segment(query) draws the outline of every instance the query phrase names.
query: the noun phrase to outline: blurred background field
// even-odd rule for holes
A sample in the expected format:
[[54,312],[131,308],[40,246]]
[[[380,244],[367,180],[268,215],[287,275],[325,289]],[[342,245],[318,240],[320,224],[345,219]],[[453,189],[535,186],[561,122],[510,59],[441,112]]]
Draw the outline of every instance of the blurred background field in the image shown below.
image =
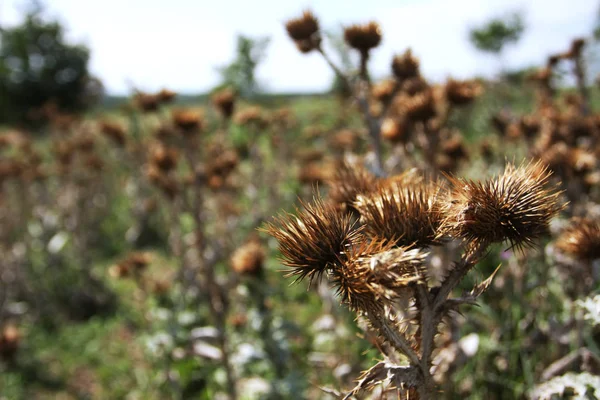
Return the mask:
[[[63,0],[0,3],[0,399],[338,399],[355,387],[358,376],[382,358],[381,344],[362,321],[345,308],[326,281],[309,286],[285,277],[277,242],[262,229],[273,218],[319,196],[331,201],[344,185],[343,169],[350,165],[372,176],[395,176],[413,170],[443,181],[452,175],[478,180],[500,173],[507,161],[539,160],[548,165],[567,205],[536,248],[521,253],[497,243],[454,292],[467,292],[502,267],[476,305],[452,314],[437,337],[434,365],[442,399],[600,398],[600,300],[598,286],[600,267],[600,86],[600,9],[595,2],[450,2],[433,1],[311,4],[320,25],[319,34],[295,39],[289,20],[306,18],[303,4],[273,3],[193,5],[185,1],[93,5]],[[380,22],[373,35],[383,41],[365,50],[347,34],[352,26],[365,37],[370,20]],[[434,247],[427,260],[434,267],[457,259],[458,244]],[[384,386],[358,392],[353,398],[398,398]],[[351,209],[353,197],[337,203]],[[589,226],[582,241],[579,226]]]

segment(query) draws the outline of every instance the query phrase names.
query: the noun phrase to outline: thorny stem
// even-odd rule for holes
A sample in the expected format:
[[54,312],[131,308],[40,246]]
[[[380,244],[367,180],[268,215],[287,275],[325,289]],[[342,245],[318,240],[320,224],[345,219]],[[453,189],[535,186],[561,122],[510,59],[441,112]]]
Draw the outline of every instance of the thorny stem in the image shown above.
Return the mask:
[[[368,97],[370,92],[368,89],[369,85],[366,64],[368,57],[361,56],[361,70],[360,74],[364,82],[360,82],[355,85],[351,85],[350,79],[341,71],[329,57],[320,45],[317,49],[334,72],[339,79],[348,87],[352,88],[360,109],[368,129],[370,139],[374,149],[375,159],[374,173],[378,176],[385,176],[382,158],[382,149],[380,133],[381,129],[381,122],[374,117],[370,111]],[[366,85],[360,85],[360,83],[366,83]],[[359,86],[366,86],[364,89]]]
[[412,364],[418,366],[420,365],[420,361],[417,355],[410,345],[407,339],[394,327],[390,326],[389,319],[380,313],[369,313],[366,314],[373,327],[384,336],[387,341],[403,354],[406,355]]
[[452,291],[481,257],[488,247],[487,244],[479,244],[476,248],[464,255],[460,261],[456,264],[454,268],[446,278],[440,287],[438,292],[433,301],[433,311],[438,312]]

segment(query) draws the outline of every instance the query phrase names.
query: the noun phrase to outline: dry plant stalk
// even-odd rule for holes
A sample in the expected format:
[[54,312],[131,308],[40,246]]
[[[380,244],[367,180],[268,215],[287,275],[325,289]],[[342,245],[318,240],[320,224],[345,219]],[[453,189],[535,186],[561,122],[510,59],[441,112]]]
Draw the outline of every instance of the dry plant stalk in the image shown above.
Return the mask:
[[[370,326],[388,346],[405,357],[404,363],[396,363],[396,354],[383,354],[385,359],[363,374],[357,385],[345,398],[383,382],[389,382],[407,398],[432,399],[439,397],[433,377],[432,355],[436,347],[434,340],[443,319],[462,304],[472,304],[489,286],[494,275],[460,297],[450,298],[452,291],[465,276],[484,256],[492,243],[506,242],[519,251],[531,246],[547,231],[549,222],[565,206],[558,199],[560,192],[548,182],[551,174],[541,163],[525,163],[518,167],[509,164],[500,176],[479,183],[451,177],[449,188],[438,182],[428,182],[405,175],[399,179],[374,179],[371,186],[364,184],[364,172],[357,171],[352,182],[356,182],[356,188],[343,187],[334,192],[337,201],[348,202],[352,197],[356,198],[353,209],[341,208],[334,202],[325,202],[317,197],[313,203],[302,203],[302,210],[277,218],[264,229],[278,240],[283,264],[289,267],[288,275],[300,280],[308,278],[309,284],[326,275],[344,304],[369,322]],[[461,240],[464,250],[462,258],[453,264],[445,266],[445,277],[438,286],[432,282],[426,260],[429,249],[451,239]],[[346,170],[344,176],[352,176]]]

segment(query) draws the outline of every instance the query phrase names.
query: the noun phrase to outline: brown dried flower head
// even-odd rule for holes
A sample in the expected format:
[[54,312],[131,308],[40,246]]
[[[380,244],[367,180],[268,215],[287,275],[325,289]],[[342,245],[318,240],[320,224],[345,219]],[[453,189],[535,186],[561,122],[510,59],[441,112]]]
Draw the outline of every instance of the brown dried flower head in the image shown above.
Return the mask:
[[467,105],[473,102],[483,91],[483,89],[480,83],[475,81],[458,81],[450,78],[445,85],[445,94],[450,104],[457,106]]
[[384,119],[382,123],[381,130],[381,134],[382,138],[389,141],[393,143],[397,143],[401,142],[406,143],[408,138],[407,132],[408,128],[405,120],[400,118],[393,118],[389,117]]
[[153,147],[151,151],[150,158],[151,162],[156,166],[163,172],[167,172],[173,170],[177,165],[178,153],[176,149],[167,147],[163,145],[158,145]]
[[288,20],[285,25],[287,33],[295,43],[297,47],[303,54],[319,48],[321,41],[321,36],[320,36],[318,19],[308,10],[303,12],[302,16],[298,18]]
[[302,211],[297,210],[297,215],[289,214],[278,217],[274,223],[269,223],[266,227],[266,232],[278,240],[283,263],[290,268],[288,276],[295,276],[297,281],[308,278],[310,282],[321,277],[324,273],[340,267],[347,259],[347,253],[351,246],[361,239],[360,229],[350,215],[341,213],[337,209],[333,204],[326,204],[318,198],[312,203],[302,203]]
[[410,285],[426,281],[427,271],[424,262],[426,254],[420,250],[401,247],[395,247],[376,241],[367,243],[362,243],[356,246],[350,251],[347,262],[332,272],[331,278],[343,303],[347,304],[353,311],[372,312],[377,313],[383,311],[385,305],[390,304],[408,290],[412,290]]
[[265,128],[268,124],[267,118],[264,113],[263,109],[257,106],[251,106],[237,112],[234,116],[234,122],[239,125],[243,125],[245,126],[250,125],[260,129]]
[[155,94],[139,93],[134,96],[134,103],[137,108],[144,112],[152,112],[157,111],[161,103],[161,98]]
[[445,216],[440,233],[462,239],[471,245],[486,245],[497,242],[509,242],[512,248],[520,249],[534,246],[535,240],[547,233],[550,220],[565,206],[558,198],[561,192],[549,185],[551,173],[540,161],[533,163],[525,163],[516,169],[513,164],[508,164],[501,176],[481,182],[449,177],[452,187],[444,206]]
[[116,122],[110,121],[102,121],[100,124],[100,129],[103,134],[108,138],[113,141],[117,144],[121,146],[125,144],[126,138],[126,129],[120,124]]
[[403,97],[402,99],[401,106],[409,120],[415,122],[424,122],[436,116],[436,105],[432,90],[429,89],[410,97]]
[[402,81],[419,76],[419,61],[412,53],[412,49],[408,49],[401,55],[397,55],[393,58],[392,63],[392,71],[394,75],[398,80]]
[[397,181],[380,188],[374,193],[358,196],[355,206],[361,216],[361,222],[365,224],[365,233],[372,237],[384,242],[407,247],[414,246],[423,248],[437,243],[438,231],[442,221],[439,204],[439,184],[432,182],[427,182],[415,184],[407,184],[401,181]]
[[255,239],[251,239],[243,245],[235,250],[230,260],[230,265],[235,272],[242,275],[258,275],[262,271],[263,265],[266,255],[263,247],[259,240]]
[[212,97],[212,101],[214,105],[224,118],[229,119],[232,115],[234,111],[235,105],[236,96],[235,91],[229,88],[225,88],[215,93]]
[[172,119],[175,126],[186,136],[190,136],[194,135],[198,133],[202,130],[204,123],[203,115],[199,112],[194,110],[174,110],[172,113]]
[[330,188],[328,196],[330,201],[343,211],[350,211],[354,210],[354,204],[358,195],[370,193],[377,189],[379,179],[360,165],[353,165],[344,160],[335,170],[330,178],[327,182]]
[[163,87],[156,95],[157,98],[159,102],[164,104],[169,103],[171,103],[177,95],[177,93],[168,89],[164,88]]
[[344,40],[349,46],[359,51],[365,55],[372,49],[376,47],[380,44],[382,37],[381,27],[376,22],[372,21],[364,25],[356,24],[345,28],[344,33]]
[[587,218],[574,218],[570,226],[563,231],[557,240],[556,245],[557,249],[574,257],[575,259],[583,261],[592,261],[600,258],[600,221]]
[[383,80],[373,86],[372,90],[372,94],[375,99],[383,103],[390,101],[393,95],[395,90],[396,84],[393,80]]

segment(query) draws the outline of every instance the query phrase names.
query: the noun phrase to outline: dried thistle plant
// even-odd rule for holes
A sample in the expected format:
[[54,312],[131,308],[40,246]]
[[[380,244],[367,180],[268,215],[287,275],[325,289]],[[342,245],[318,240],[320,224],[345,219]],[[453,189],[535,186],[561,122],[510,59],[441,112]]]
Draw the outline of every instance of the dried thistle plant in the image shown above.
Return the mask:
[[[453,290],[469,271],[482,259],[490,243],[507,241],[514,247],[521,249],[532,246],[539,237],[548,230],[549,221],[565,207],[558,199],[559,191],[549,183],[550,171],[538,162],[522,164],[519,168],[509,164],[501,176],[481,182],[450,178],[451,188],[444,193],[437,182],[388,182],[369,193],[358,195],[355,207],[362,217],[357,223],[333,204],[316,199],[314,203],[304,203],[296,215],[288,214],[267,225],[266,231],[278,240],[283,263],[290,268],[288,275],[297,277],[297,281],[307,277],[311,283],[326,274],[344,304],[362,318],[393,351],[404,356],[403,361],[393,362],[398,357],[381,346],[385,360],[364,373],[356,386],[345,398],[384,382],[391,382],[404,398],[434,399],[439,396],[434,379],[433,353],[436,347],[434,339],[448,313],[463,304],[471,304],[489,287],[493,275],[461,297],[449,298]],[[445,277],[438,286],[432,283],[427,262],[427,248],[440,244],[448,236],[462,239],[465,253],[459,261],[445,267]],[[346,187],[344,191],[350,197],[363,190],[362,179],[356,179],[357,188]]]

